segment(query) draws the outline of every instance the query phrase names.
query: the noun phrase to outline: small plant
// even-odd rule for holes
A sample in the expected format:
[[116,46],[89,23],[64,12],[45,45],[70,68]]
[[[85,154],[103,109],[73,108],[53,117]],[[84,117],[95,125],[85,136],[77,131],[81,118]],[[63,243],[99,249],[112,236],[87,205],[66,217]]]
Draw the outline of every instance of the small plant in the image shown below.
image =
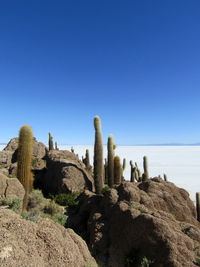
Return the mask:
[[101,193],[102,194],[106,194],[104,193],[110,189],[111,188],[107,185],[106,185],[102,188]]
[[196,260],[197,267],[198,266],[200,266],[200,258],[199,256]]
[[33,158],[32,161],[32,166],[36,166],[35,165],[38,161],[40,159],[36,158]]
[[65,226],[67,218],[67,216],[63,214],[58,214],[53,216],[49,214],[42,214],[42,216],[40,217],[44,218],[48,218],[52,220],[57,223],[62,224],[60,225]]
[[140,207],[138,207],[132,204],[130,207],[140,211],[142,213],[148,213]]
[[16,178],[18,177],[14,174],[8,174],[7,177],[10,178]]
[[155,262],[153,261],[155,260],[151,260],[146,257],[144,257],[141,262],[141,267],[148,267]]
[[10,199],[5,198],[0,201],[1,203],[1,205],[9,206],[7,207],[15,212],[19,211],[21,209],[22,205],[22,200],[18,198]]
[[44,208],[44,213],[49,214],[53,216],[57,214],[61,211],[60,206],[59,208],[58,204],[56,204],[54,200],[52,200],[46,204]]
[[79,202],[75,199],[78,197],[79,193],[80,192],[76,192],[74,193],[62,193],[52,197],[54,201],[58,204],[62,206],[76,206],[78,203]]

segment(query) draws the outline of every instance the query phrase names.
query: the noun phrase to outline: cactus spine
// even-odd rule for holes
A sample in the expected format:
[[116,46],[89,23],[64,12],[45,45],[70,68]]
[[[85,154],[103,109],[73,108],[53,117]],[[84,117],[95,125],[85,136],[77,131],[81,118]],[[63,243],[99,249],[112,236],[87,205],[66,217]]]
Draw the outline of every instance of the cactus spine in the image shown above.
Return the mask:
[[196,194],[196,209],[197,215],[197,219],[200,223],[200,194],[198,191]]
[[53,150],[54,149],[53,140],[53,136],[49,131],[49,150]]
[[107,154],[108,152],[107,161],[107,171],[108,185],[111,187],[113,187],[114,183],[114,151],[115,147],[114,143],[114,139],[113,135],[109,135],[107,145]]
[[100,194],[103,187],[104,172],[103,157],[103,145],[102,136],[101,125],[101,121],[99,116],[95,116],[94,121],[95,135],[94,154],[94,174],[95,190],[97,194]]
[[117,156],[115,156],[114,159],[114,182],[115,184],[119,184],[121,183],[122,171],[122,167],[120,163],[120,158]]
[[144,156],[143,159],[143,165],[144,171],[143,176],[143,180],[147,180],[149,178],[148,169],[148,163],[147,156]]
[[33,146],[33,134],[32,129],[29,125],[25,125],[21,127],[19,134],[18,152],[17,165],[17,177],[21,183],[24,187],[25,191],[25,194],[23,202],[23,210],[27,209],[29,193],[31,191],[33,184],[33,175],[31,171],[32,158]]

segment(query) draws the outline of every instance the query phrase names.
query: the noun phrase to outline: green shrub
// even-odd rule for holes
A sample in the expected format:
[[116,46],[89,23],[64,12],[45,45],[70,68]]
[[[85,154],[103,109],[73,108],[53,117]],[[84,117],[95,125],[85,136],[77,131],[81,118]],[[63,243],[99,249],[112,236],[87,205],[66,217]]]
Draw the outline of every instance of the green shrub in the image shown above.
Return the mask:
[[200,258],[199,256],[196,260],[197,267],[198,266],[200,266]]
[[21,211],[22,205],[22,200],[18,198],[9,199],[5,198],[3,198],[2,200],[1,198],[0,205],[2,205],[9,206],[7,207],[15,212],[19,211],[20,209]]
[[58,205],[54,200],[52,200],[48,202],[44,207],[44,213],[49,214],[53,216],[59,213],[60,211],[61,213],[61,209]]
[[107,185],[106,185],[102,188],[101,193],[101,194],[105,194],[106,191],[110,189],[111,188]]
[[76,193],[61,193],[53,197],[53,200],[58,204],[62,206],[74,206],[78,204],[78,201],[76,200],[77,196],[78,198],[79,192],[74,192]]
[[57,223],[62,224],[60,225],[65,226],[67,218],[67,216],[63,214],[58,214],[53,216],[53,215],[48,214],[44,214],[43,213],[42,218],[48,218],[52,220]]
[[130,207],[140,211],[142,213],[148,213],[140,207],[138,207],[132,204]]
[[45,199],[41,190],[35,189],[37,190],[34,190],[30,193],[29,198],[28,206],[28,210],[36,208],[40,210],[42,210],[47,203],[48,200],[46,198]]
[[148,267],[155,262],[153,261],[155,260],[150,260],[146,257],[144,257],[141,262],[141,267]]

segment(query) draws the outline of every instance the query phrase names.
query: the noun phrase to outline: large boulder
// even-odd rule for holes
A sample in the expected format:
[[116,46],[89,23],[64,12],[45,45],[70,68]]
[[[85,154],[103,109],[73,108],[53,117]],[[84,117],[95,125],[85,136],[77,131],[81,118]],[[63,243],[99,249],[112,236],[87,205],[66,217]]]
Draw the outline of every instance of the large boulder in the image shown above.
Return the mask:
[[173,184],[156,178],[140,183],[124,182],[114,189],[110,189],[103,195],[98,196],[91,192],[86,191],[79,196],[79,205],[75,213],[69,214],[68,226],[72,228],[78,233],[84,236],[96,259],[102,266],[109,267],[118,267],[131,266],[140,267],[142,261],[154,262],[151,266],[160,267],[196,267],[195,263],[200,254],[200,236],[199,223],[196,219],[196,213],[195,208],[186,191],[177,187]]
[[87,266],[98,267],[94,259],[91,255],[85,242],[71,229],[67,229],[49,219],[43,219],[37,223],[25,220],[11,210],[4,209],[0,209],[0,266],[15,267],[51,267],[58,267],[62,266],[71,267],[77,266],[78,267],[83,267]]
[[2,173],[0,171],[0,198],[4,198],[11,199],[18,198],[22,200],[23,200],[25,192],[24,188],[20,182],[17,178],[9,178]]
[[90,175],[85,168],[85,166],[74,153],[68,151],[56,150],[52,150],[47,153],[46,160],[46,164],[47,169],[46,173],[42,182],[43,184],[43,190],[49,193],[56,194],[63,192],[78,192],[83,190],[88,189],[92,191],[94,187],[94,183],[93,179]]
[[[10,174],[16,174],[17,151],[18,149],[18,138],[12,138],[2,152],[1,150],[0,153],[0,166],[8,168]],[[33,145],[33,157],[32,166],[33,170],[40,170],[46,167],[44,158],[46,154],[48,149],[47,148],[43,143],[39,142],[34,138]],[[14,165],[15,167],[15,168],[13,167]]]

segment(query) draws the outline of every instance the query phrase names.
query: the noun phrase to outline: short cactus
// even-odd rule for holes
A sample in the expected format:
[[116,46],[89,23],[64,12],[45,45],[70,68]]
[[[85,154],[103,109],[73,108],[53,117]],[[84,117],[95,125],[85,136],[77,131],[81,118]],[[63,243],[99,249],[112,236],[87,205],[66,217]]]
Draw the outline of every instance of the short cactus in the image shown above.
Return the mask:
[[167,181],[168,181],[167,176],[168,175],[164,174],[164,180]]
[[23,202],[23,210],[27,209],[29,193],[32,189],[33,185],[33,175],[31,171],[32,158],[33,146],[33,134],[32,129],[29,125],[25,125],[21,127],[19,134],[18,152],[17,159],[17,177],[21,183],[24,187],[25,191],[25,194]]
[[98,115],[94,119],[95,136],[94,153],[94,174],[95,190],[97,194],[101,194],[101,191],[103,187],[104,174],[103,155],[103,144],[101,126],[101,121]]
[[54,149],[53,140],[53,136],[49,131],[49,151]]
[[114,139],[113,135],[109,135],[107,145],[107,154],[108,152],[107,161],[107,171],[108,183],[109,187],[113,187],[114,183]]

